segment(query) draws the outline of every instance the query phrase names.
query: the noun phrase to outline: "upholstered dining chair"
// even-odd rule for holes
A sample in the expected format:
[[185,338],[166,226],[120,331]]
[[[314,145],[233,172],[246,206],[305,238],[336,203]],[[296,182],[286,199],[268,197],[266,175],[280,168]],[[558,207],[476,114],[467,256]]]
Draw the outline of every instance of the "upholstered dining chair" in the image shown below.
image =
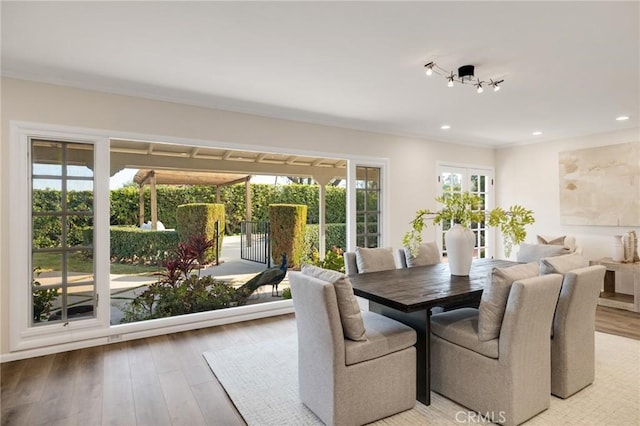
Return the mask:
[[551,340],[551,393],[561,398],[567,398],[591,384],[595,378],[595,315],[599,295],[603,285],[606,268],[600,265],[584,267],[575,254],[542,259],[541,264],[541,273],[559,273],[564,274],[561,290],[554,317]]
[[299,388],[301,401],[327,425],[362,425],[413,408],[416,397],[416,331],[392,319],[370,312],[360,312],[347,275],[311,266],[304,266],[301,272],[291,272],[289,276],[295,312],[298,338]]
[[517,279],[506,289],[508,296],[501,323],[497,330],[497,337],[490,336],[486,339],[481,339],[482,325],[479,320],[479,309],[463,308],[433,315],[431,319],[431,380],[433,390],[462,405],[480,413],[494,422],[506,425],[516,425],[524,422],[550,406],[550,345],[549,332],[563,276],[556,274]]
[[368,248],[356,247],[355,252],[345,252],[343,255],[345,266],[345,273],[348,275],[394,269],[397,267],[392,248]]
[[412,255],[409,248],[405,247],[397,250],[400,267],[403,268],[421,266],[425,266],[440,263],[441,261],[441,253],[436,242],[432,240],[432,242],[423,243],[419,245],[417,253]]

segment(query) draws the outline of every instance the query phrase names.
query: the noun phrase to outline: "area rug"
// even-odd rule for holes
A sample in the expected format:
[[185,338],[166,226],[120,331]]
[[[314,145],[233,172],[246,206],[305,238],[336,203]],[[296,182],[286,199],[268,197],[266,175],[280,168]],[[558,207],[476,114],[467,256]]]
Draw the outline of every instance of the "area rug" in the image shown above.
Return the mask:
[[[245,421],[249,426],[290,425],[322,425],[321,421],[303,405],[298,396],[297,375],[297,336],[291,335],[259,343],[227,347],[204,353],[205,359]],[[594,384],[565,400],[553,397],[549,409],[530,420],[527,424],[536,426],[597,424],[604,425],[640,424],[640,341],[602,333],[596,333],[596,379]],[[432,404],[428,407],[418,402],[413,409],[379,421],[373,425],[452,425],[464,423],[489,424],[466,409],[432,391],[431,398]]]

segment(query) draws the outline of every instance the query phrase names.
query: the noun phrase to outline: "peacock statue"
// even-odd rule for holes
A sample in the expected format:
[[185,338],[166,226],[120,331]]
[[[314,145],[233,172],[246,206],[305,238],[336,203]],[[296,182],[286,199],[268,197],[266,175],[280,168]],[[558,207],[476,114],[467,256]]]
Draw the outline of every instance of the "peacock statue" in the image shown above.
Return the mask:
[[250,295],[260,287],[264,285],[272,285],[272,295],[278,296],[278,285],[284,278],[286,274],[288,266],[286,255],[286,253],[282,253],[282,262],[280,266],[267,269],[253,277],[239,288],[238,291],[246,297]]

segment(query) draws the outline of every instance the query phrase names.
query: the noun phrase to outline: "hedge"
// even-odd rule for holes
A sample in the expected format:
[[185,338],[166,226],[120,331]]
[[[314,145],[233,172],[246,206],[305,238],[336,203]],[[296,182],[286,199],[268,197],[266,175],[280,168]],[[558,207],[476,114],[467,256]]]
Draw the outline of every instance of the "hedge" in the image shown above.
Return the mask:
[[[294,203],[307,205],[307,224],[318,224],[318,206],[319,188],[315,185],[285,185],[251,184],[252,202],[252,220],[261,221],[268,220],[268,208],[269,204]],[[178,186],[158,185],[158,218],[168,228],[177,228],[176,213],[178,205],[192,203],[214,203],[216,199],[215,187],[205,186]],[[138,225],[139,199],[139,190],[137,186],[132,185],[110,191],[110,225]],[[240,224],[245,218],[245,192],[244,183],[221,188],[221,202],[226,206],[225,223],[225,232],[228,235],[240,233]],[[326,223],[346,223],[346,188],[328,186],[326,190]],[[60,221],[48,217],[40,219],[34,232],[34,242],[39,247],[55,247],[60,234]],[[60,192],[55,190],[43,190],[33,189],[33,211],[48,211],[59,210],[60,200]],[[90,219],[83,216],[73,216],[69,236],[71,244],[79,244],[82,240],[81,230],[86,226],[92,226]],[[69,191],[69,202],[73,203],[74,209],[91,209],[92,195],[90,191]],[[145,222],[150,219],[150,190],[145,188]]]
[[[220,257],[224,235],[225,221],[225,204],[201,203],[192,203],[178,206],[176,214],[177,224],[177,230],[180,237],[181,241],[188,241],[191,236],[198,235],[203,235],[210,241],[216,237],[216,222],[219,222],[218,255]],[[212,248],[205,253],[205,262],[209,263],[215,260],[215,250]]]
[[[346,224],[326,224],[325,230],[326,234],[325,246],[326,250],[330,250],[334,246],[344,249],[346,248]],[[305,231],[305,247],[306,255],[311,258],[314,251],[319,252],[319,225],[307,225]]]
[[[147,262],[158,263],[168,257],[179,242],[179,237],[177,231],[161,231],[143,230],[134,226],[110,226],[110,254],[112,259],[119,262]],[[83,234],[84,240],[84,245],[90,246],[92,244],[93,232],[93,228],[86,228]]]
[[[319,189],[317,185],[285,185],[251,184],[252,212],[252,221],[268,221],[268,205],[273,204],[304,204],[308,206],[307,215],[307,224],[317,224],[319,211],[318,203]],[[176,228],[176,210],[178,205],[192,203],[216,203],[216,187],[202,186],[177,186],[157,185],[158,217],[167,228]],[[138,208],[139,191],[137,187],[131,186],[111,191],[111,225],[125,225],[138,224]],[[245,187],[242,183],[221,188],[221,201],[226,207],[226,222],[225,227],[227,235],[240,233],[240,224],[245,218]],[[346,188],[328,186],[326,190],[326,223],[346,223]],[[150,208],[150,193],[148,188],[145,188],[145,212],[149,216]]]
[[296,204],[271,204],[269,208],[270,236],[271,240],[271,256],[275,263],[279,263],[283,253],[286,253],[289,266],[294,267],[300,266],[304,255],[304,236],[306,221],[307,206]]

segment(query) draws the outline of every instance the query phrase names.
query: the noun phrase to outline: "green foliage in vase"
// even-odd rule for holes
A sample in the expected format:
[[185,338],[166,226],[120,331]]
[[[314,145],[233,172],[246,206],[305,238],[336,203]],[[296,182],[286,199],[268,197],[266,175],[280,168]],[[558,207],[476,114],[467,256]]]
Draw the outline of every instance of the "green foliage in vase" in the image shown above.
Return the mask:
[[447,223],[458,223],[466,227],[474,223],[478,223],[488,220],[488,225],[492,227],[498,227],[503,235],[506,257],[510,256],[513,246],[523,242],[526,237],[526,231],[525,226],[535,222],[532,211],[518,205],[511,206],[506,210],[498,207],[490,211],[484,210],[484,200],[477,194],[466,192],[460,193],[447,193],[434,199],[444,206],[439,210],[433,211],[422,209],[417,211],[415,219],[411,221],[412,228],[403,236],[403,245],[409,248],[412,253],[417,253],[418,247],[422,241],[422,232],[425,226],[425,220],[431,220],[434,224]]

